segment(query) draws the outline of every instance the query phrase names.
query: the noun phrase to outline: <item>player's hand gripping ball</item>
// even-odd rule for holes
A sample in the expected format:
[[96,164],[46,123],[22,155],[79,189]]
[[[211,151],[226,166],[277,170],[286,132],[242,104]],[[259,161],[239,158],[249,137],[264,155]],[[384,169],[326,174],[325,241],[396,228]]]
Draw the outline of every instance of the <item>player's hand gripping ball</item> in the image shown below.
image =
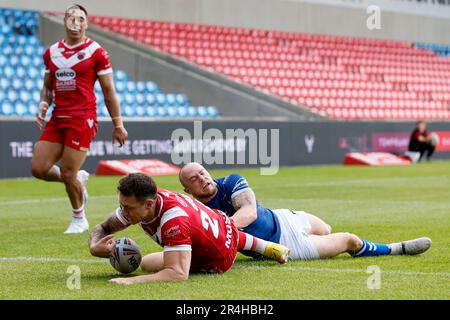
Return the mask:
[[132,240],[128,238],[123,238],[116,239],[116,249],[114,254],[110,258],[110,262],[113,267],[118,271],[124,274],[130,273],[136,270],[140,265],[142,258],[138,245]]

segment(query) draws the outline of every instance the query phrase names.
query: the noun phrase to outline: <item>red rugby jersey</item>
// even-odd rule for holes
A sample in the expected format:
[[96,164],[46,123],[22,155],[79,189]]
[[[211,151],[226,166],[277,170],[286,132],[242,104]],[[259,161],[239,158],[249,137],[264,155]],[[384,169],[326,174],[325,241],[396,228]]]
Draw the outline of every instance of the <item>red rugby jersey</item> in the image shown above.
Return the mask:
[[69,46],[62,40],[54,44],[47,49],[43,56],[45,67],[45,72],[51,74],[51,79],[54,96],[54,100],[55,106],[52,114],[57,117],[64,116],[88,118],[96,118],[97,114],[96,109],[96,97],[94,91],[95,82],[100,74],[101,75],[112,73],[112,69],[107,51],[101,47],[98,43],[86,37],[86,41],[75,46]]
[[[186,195],[158,188],[158,193],[156,217],[149,223],[140,223],[143,230],[167,251],[192,251],[190,272],[212,272],[219,273],[227,271],[232,265],[235,259],[237,252],[238,231],[233,222],[226,214],[218,210],[211,209],[194,199]],[[116,211],[116,215],[122,223],[128,224],[119,207]]]

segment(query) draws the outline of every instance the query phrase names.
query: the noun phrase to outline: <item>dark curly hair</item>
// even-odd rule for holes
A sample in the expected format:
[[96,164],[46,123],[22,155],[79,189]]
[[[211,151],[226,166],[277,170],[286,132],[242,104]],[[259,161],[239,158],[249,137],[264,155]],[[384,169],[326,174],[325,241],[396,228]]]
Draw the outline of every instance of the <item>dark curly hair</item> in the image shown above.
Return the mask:
[[138,201],[143,202],[147,199],[156,199],[157,195],[157,186],[153,179],[149,176],[141,173],[132,173],[120,179],[119,184],[117,188],[119,192],[123,195],[127,197],[134,195]]

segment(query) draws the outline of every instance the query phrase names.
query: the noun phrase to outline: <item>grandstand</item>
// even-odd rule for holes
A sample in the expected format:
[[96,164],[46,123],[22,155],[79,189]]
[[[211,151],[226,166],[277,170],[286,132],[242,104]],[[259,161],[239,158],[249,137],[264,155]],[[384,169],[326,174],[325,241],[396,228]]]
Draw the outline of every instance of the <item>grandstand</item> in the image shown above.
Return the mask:
[[[366,0],[352,2],[336,0],[316,1],[303,0],[289,1],[187,0],[172,6],[157,6],[157,0],[131,0],[125,12],[120,1],[112,1],[108,8],[96,2],[86,4],[89,14],[88,36],[99,43],[108,51],[114,71],[115,87],[130,138],[124,150],[107,149],[111,123],[99,83],[94,84],[98,106],[99,130],[85,165],[87,170],[94,172],[100,160],[146,158],[155,158],[170,162],[174,145],[171,134],[178,128],[194,133],[194,120],[201,120],[205,130],[211,128],[223,135],[230,129],[280,130],[280,166],[342,163],[346,152],[404,152],[416,120],[423,119],[430,122],[430,128],[441,138],[434,157],[441,159],[450,158],[450,43],[445,32],[450,23],[445,17],[450,8],[397,1],[373,0],[377,4],[390,3],[383,8],[383,29],[369,31],[366,26]],[[34,123],[43,83],[43,55],[45,48],[65,36],[61,13],[65,11],[66,3],[41,0],[38,8],[27,1],[17,1],[18,8],[0,8],[0,131],[0,150],[5,156],[0,159],[0,177],[28,176],[32,147],[39,134]],[[185,147],[198,155],[204,136],[192,138]],[[220,154],[220,142],[229,146],[236,141],[218,138],[219,143],[210,145]],[[236,167],[232,164],[211,164],[215,168]],[[416,18],[421,12],[425,13],[419,26]],[[261,166],[261,163],[244,163],[245,167]],[[238,4],[241,14],[234,14]]]
[[[37,109],[40,99],[40,93],[43,83],[43,63],[42,56],[45,49],[38,36],[38,19],[41,13],[34,11],[11,9],[0,9],[0,21],[1,25],[0,42],[1,51],[0,56],[0,116],[33,116],[37,113]],[[122,107],[124,115],[128,117],[147,117],[162,118],[166,117],[177,118],[213,118],[221,116],[215,106],[192,106],[188,97],[180,93],[163,93],[154,81],[133,81],[123,70],[115,70],[114,75],[117,95]],[[108,112],[103,100],[100,86],[97,81],[95,88],[97,99],[99,116],[108,116]],[[51,108],[48,114],[51,115]]]
[[222,74],[235,81],[279,97],[296,105],[309,108],[314,112],[332,119],[347,120],[412,120],[420,118],[431,120],[450,119],[450,57],[450,47],[442,45],[424,44],[403,41],[381,40],[275,31],[156,21],[102,17],[92,17],[92,23],[196,64],[211,71]]

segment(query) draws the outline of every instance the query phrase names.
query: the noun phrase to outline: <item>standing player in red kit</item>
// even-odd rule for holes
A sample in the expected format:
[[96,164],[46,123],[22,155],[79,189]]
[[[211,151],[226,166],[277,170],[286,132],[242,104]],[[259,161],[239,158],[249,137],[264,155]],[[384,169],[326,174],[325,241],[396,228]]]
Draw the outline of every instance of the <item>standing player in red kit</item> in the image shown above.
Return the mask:
[[[65,233],[81,233],[88,230],[89,226],[84,210],[84,206],[87,199],[86,184],[89,174],[85,171],[80,169],[84,162],[91,142],[95,137],[97,130],[96,96],[93,89],[97,78],[102,88],[105,103],[114,124],[112,138],[113,144],[116,140],[121,147],[127,138],[128,134],[122,123],[119,103],[115,93],[112,73],[112,69],[107,51],[96,42],[86,37],[88,15],[86,9],[79,5],[72,5],[65,12],[64,23],[66,34],[66,38],[50,46],[44,54],[45,74],[43,87],[41,91],[41,100],[36,121],[39,128],[43,133],[36,144],[31,162],[31,172],[34,177],[47,181],[64,182],[73,210],[73,216],[72,221]],[[50,120],[45,126],[45,118],[48,107],[54,101],[54,110]],[[60,160],[60,167],[55,165]]]
[[238,230],[232,221],[221,211],[211,209],[189,196],[166,190],[158,189],[152,178],[140,173],[132,173],[121,179],[118,185],[120,206],[108,219],[94,228],[89,240],[89,249],[93,256],[108,258],[114,253],[115,245],[113,234],[135,224],[139,224],[146,233],[164,248],[163,252],[149,254],[142,259],[141,269],[148,272],[157,272],[153,274],[133,277],[112,279],[111,282],[123,284],[131,284],[154,281],[186,280],[190,272],[222,273],[230,269],[236,257],[237,251],[242,250],[254,251],[281,263],[287,263],[290,250],[284,246],[257,238]]

